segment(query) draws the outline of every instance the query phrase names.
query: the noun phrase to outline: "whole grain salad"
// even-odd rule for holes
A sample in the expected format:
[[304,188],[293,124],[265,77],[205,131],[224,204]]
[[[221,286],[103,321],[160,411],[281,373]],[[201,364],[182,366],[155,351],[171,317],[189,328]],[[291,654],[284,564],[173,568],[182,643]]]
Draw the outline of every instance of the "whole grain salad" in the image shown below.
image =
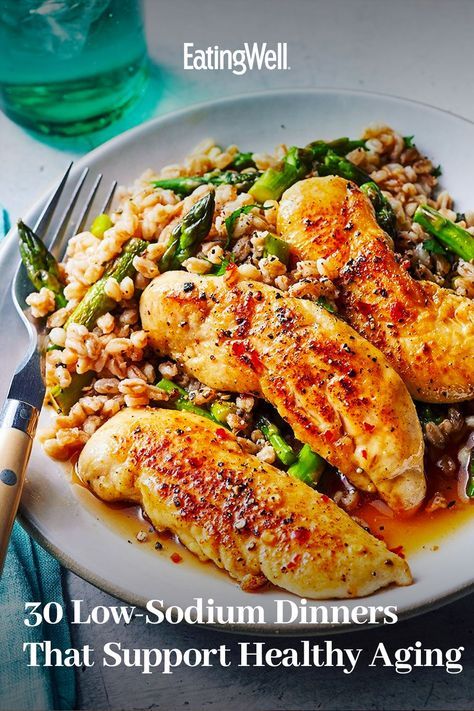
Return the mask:
[[[309,598],[339,598],[365,595],[389,584],[409,585],[412,579],[404,552],[403,523],[422,516],[427,524],[471,504],[474,493],[474,211],[458,212],[451,196],[440,184],[442,169],[418,150],[415,137],[400,135],[387,126],[371,126],[360,139],[317,140],[304,147],[279,145],[271,155],[204,141],[180,163],[149,171],[116,195],[114,209],[91,220],[90,229],[71,238],[59,264],[26,225],[19,223],[22,256],[36,290],[27,299],[34,317],[46,320],[49,341],[46,357],[47,402],[55,411],[52,427],[40,434],[45,452],[56,460],[74,460],[80,478],[102,501],[137,503],[157,531],[169,531],[202,560],[211,560],[249,590],[271,583]],[[401,521],[396,548],[383,531]]]

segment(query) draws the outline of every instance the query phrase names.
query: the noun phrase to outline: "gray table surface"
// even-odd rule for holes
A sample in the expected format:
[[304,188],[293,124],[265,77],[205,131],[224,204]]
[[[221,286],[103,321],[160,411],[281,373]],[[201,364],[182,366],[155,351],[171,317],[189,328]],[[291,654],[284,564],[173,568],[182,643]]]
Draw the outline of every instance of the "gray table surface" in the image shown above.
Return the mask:
[[[57,142],[55,146],[37,140],[0,114],[0,142],[1,148],[0,201],[16,219],[62,170],[71,156],[79,155],[130,124],[200,100],[269,88],[320,87],[356,88],[393,94],[427,102],[474,120],[474,96],[472,88],[474,2],[470,0],[256,0],[202,0],[198,2],[146,0],[148,44],[155,66],[149,91],[130,116],[102,134],[73,143]],[[438,669],[417,669],[407,676],[396,675],[393,670],[362,668],[349,677],[336,669],[193,669],[182,667],[171,676],[141,676],[136,669],[103,669],[98,666],[79,673],[79,709],[203,709],[208,707],[238,709],[474,709],[472,595],[437,611],[386,629],[336,637],[339,644],[370,647],[383,640],[389,650],[421,641],[429,646],[466,646],[464,673],[453,677]],[[226,72],[209,74],[182,71],[182,44],[187,40],[204,47],[218,43],[223,47],[237,47],[244,41],[288,41],[291,73],[253,72],[239,78]],[[148,628],[138,619],[130,625],[112,629],[106,626],[74,628],[75,643],[100,647],[112,637],[127,647],[211,647],[226,641],[236,656],[238,639],[204,629],[164,626]],[[101,604],[113,604],[115,600],[69,572],[64,575],[68,596],[85,600],[88,608]],[[293,642],[279,638],[275,646],[289,646]]]

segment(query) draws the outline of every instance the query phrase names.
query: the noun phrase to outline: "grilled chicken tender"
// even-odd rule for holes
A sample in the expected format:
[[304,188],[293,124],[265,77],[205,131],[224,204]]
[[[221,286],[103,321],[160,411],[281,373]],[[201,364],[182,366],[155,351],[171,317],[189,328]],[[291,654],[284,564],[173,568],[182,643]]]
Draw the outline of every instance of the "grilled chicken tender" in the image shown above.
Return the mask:
[[282,238],[290,244],[301,259],[324,260],[324,269],[340,290],[340,305],[349,322],[355,329],[383,352],[402,378],[415,399],[431,402],[454,402],[474,398],[474,302],[451,292],[431,282],[414,280],[393,251],[389,238],[378,225],[370,201],[355,185],[339,177],[331,176],[302,180],[284,193],[279,210],[279,230]]
[[157,530],[168,530],[177,535],[185,546],[203,560],[211,560],[249,590],[260,585],[267,580],[298,595],[311,598],[343,598],[365,595],[393,582],[404,586],[412,581],[408,565],[358,525],[329,498],[311,489],[307,485],[243,452],[236,438],[212,422],[194,414],[156,409],[124,409],[108,421],[91,437],[81,454],[78,464],[79,475],[98,497],[106,501],[130,501],[141,504]]
[[358,487],[367,491],[377,491],[395,511],[413,511],[421,502],[425,494],[422,434],[413,403],[403,383],[381,353],[338,318],[315,303],[283,295],[275,288],[260,283],[242,282],[230,289],[222,277],[198,276],[182,272],[167,272],[154,280],[144,291],[140,304],[142,326],[149,334],[151,343],[160,354],[171,356],[181,363],[186,372],[208,386],[219,390],[251,393],[272,403],[292,428],[297,438],[306,443],[345,474]]

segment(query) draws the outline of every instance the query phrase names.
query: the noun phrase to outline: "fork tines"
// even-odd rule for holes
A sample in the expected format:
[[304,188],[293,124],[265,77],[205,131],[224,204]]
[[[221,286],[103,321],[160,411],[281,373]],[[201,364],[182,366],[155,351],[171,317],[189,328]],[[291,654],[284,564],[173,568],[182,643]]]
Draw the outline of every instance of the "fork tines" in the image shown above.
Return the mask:
[[[56,188],[47,203],[34,227],[36,234],[44,240],[49,249],[56,258],[61,258],[69,238],[74,234],[84,230],[93,205],[98,201],[100,206],[97,210],[97,214],[105,212],[110,208],[117,185],[115,180],[100,203],[99,189],[103,178],[103,174],[98,174],[89,190],[83,203],[78,199],[87,181],[90,171],[88,167],[84,168],[78,177],[74,179],[70,178],[71,169],[74,164],[71,162]],[[58,218],[54,218],[61,204],[62,209]],[[74,215],[76,204],[79,210],[78,214]]]

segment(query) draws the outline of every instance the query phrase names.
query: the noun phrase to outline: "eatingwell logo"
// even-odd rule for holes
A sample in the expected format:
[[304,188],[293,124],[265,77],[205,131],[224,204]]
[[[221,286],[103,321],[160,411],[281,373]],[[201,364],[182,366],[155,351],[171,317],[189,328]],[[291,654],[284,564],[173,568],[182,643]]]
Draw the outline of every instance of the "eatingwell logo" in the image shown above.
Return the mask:
[[288,64],[288,47],[286,42],[279,42],[273,45],[266,43],[244,43],[242,48],[233,50],[222,48],[218,45],[210,46],[204,49],[195,47],[194,43],[189,42],[183,44],[183,66],[185,70],[206,71],[229,71],[238,76],[244,75],[248,70],[286,71],[292,69]]

